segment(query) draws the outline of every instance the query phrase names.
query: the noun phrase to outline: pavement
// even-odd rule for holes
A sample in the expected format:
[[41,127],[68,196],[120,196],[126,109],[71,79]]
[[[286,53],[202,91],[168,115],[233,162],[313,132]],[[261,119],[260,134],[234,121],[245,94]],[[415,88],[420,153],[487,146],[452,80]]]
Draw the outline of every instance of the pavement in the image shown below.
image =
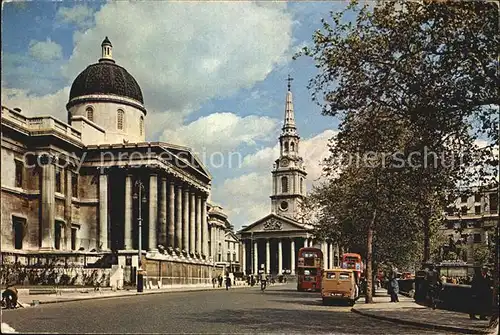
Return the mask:
[[[188,287],[184,286],[164,288],[160,289],[146,289],[142,292],[137,292],[135,288],[124,289],[120,290],[112,290],[108,288],[103,288],[95,292],[93,288],[84,288],[58,289],[57,293],[41,294],[43,293],[33,294],[29,294],[29,289],[18,289],[18,300],[22,307],[26,308],[33,307],[39,304],[46,304],[66,302],[85,300],[94,299],[92,300],[100,299],[113,298],[129,296],[155,294],[159,294],[175,292],[187,292],[213,290],[225,290],[225,287],[216,287],[205,285],[193,286]],[[249,288],[249,285],[237,285],[231,287],[234,289]],[[38,286],[35,290],[41,290]],[[274,284],[278,286],[283,284]]]
[[[436,334],[436,330],[429,330],[361,316],[351,311],[351,307],[347,305],[323,306],[319,293],[297,292],[294,283],[283,285],[271,285],[262,293],[259,287],[231,288],[228,292],[224,289],[215,289],[186,292],[163,292],[159,294],[146,294],[110,297],[109,299],[90,299],[60,303],[43,304],[30,308],[2,311],[2,330],[14,331],[22,333],[60,333],[67,334],[100,333],[225,333],[328,334]],[[439,334],[452,334],[453,332],[443,331]]]
[[[471,320],[468,314],[444,310],[428,308],[415,303],[413,299],[403,296],[399,296],[400,303],[391,303],[389,294],[388,296],[385,290],[378,290],[374,299],[374,304],[365,304],[363,298],[352,308],[352,311],[358,314],[374,318],[379,320],[390,321],[397,323],[429,329],[458,333],[471,334],[489,334],[488,321],[476,320]],[[493,333],[498,334],[498,332]]]

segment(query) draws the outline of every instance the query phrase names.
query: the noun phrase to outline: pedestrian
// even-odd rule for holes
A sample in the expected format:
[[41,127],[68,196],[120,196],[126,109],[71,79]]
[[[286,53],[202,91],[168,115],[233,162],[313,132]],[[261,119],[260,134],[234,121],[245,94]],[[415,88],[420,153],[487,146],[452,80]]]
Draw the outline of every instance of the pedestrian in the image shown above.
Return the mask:
[[223,279],[221,275],[219,275],[218,278],[218,287],[222,287],[222,285]]
[[5,305],[7,309],[14,309],[17,307],[18,301],[18,293],[17,289],[13,286],[9,285],[2,294],[2,302],[6,304]]
[[486,314],[487,316],[491,302],[492,297],[491,290],[492,285],[490,276],[488,274],[488,268],[482,268],[481,273],[476,273],[472,280],[471,286],[472,302],[471,307],[471,311],[469,315],[472,320],[477,320],[476,315],[479,314],[481,320],[487,320]]
[[226,286],[226,290],[228,290],[231,285],[231,278],[229,277],[229,273],[228,275],[227,273],[225,282]]
[[394,274],[393,273],[389,282],[389,287],[388,291],[389,291],[391,298],[391,302],[399,302],[398,296],[399,290],[399,286],[396,275]]
[[214,289],[216,286],[216,284],[217,280],[215,276],[214,276],[212,280],[213,286]]

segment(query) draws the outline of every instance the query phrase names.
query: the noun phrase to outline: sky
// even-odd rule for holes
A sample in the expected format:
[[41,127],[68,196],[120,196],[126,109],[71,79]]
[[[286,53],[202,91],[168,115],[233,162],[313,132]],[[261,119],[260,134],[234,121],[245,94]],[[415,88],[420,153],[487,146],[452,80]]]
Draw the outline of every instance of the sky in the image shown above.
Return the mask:
[[313,61],[305,56],[293,61],[292,56],[305,45],[311,45],[313,31],[322,27],[320,18],[346,6],[346,2],[257,2],[237,1],[215,2],[120,1],[110,2],[56,2],[2,2],[2,105],[12,108],[20,107],[26,115],[52,115],[66,122],[65,108],[73,79],[89,65],[98,61],[101,53],[101,43],[106,35],[112,43],[114,60],[134,76],[141,87],[148,113],[146,117],[147,141],[162,141],[191,147],[205,163],[213,177],[210,201],[223,207],[236,230],[270,213],[271,171],[274,160],[278,158],[278,137],[283,123],[287,74],[293,76],[292,88],[297,126],[301,139],[301,153],[305,161],[308,174],[307,188],[311,189],[321,176],[320,161],[328,155],[327,141],[337,132],[338,120],[321,114],[319,106],[313,102],[306,83],[317,74]]

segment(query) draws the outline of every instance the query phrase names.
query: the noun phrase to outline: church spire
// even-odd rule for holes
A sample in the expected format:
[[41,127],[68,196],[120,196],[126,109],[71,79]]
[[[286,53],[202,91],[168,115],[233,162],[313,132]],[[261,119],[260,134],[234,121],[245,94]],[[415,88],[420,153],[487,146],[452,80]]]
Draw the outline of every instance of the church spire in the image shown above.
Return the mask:
[[287,86],[288,88],[286,98],[285,109],[285,113],[284,122],[282,130],[283,130],[283,134],[289,135],[297,133],[296,132],[296,128],[294,115],[293,98],[291,90],[291,82],[293,79],[289,74],[287,79],[288,83]]

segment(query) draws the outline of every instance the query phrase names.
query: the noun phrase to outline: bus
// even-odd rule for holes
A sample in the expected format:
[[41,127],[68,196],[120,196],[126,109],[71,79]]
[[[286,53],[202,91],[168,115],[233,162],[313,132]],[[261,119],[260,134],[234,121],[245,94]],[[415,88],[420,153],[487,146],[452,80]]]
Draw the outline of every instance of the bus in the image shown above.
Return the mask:
[[358,278],[361,278],[361,274],[363,273],[364,269],[362,261],[361,255],[360,255],[356,253],[344,253],[342,256],[342,268],[347,269],[351,269],[357,272]]
[[301,292],[302,291],[321,291],[321,287],[323,263],[323,254],[321,250],[317,248],[306,247],[299,249],[298,254],[297,279],[297,290]]

